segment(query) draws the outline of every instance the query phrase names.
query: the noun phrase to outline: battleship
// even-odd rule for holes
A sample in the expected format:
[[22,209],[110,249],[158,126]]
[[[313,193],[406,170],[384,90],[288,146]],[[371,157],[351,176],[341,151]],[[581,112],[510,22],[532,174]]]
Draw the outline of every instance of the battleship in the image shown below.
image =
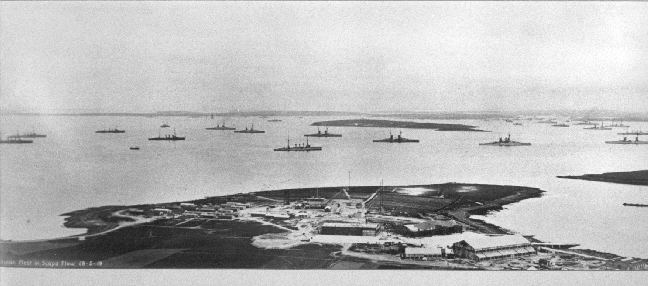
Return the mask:
[[511,141],[510,138],[510,133],[507,138],[502,138],[500,137],[498,141],[491,142],[485,143],[481,143],[478,145],[498,146],[530,146],[531,144],[532,143],[527,143],[515,141]]
[[648,132],[639,130],[635,130],[637,131],[630,132],[626,132],[616,133],[619,135],[648,135]]
[[614,123],[606,126],[604,127],[619,127],[626,128],[631,126],[625,125],[622,123]]
[[159,127],[163,128],[167,128],[171,126],[169,125],[165,123],[166,124],[163,124]]
[[388,138],[377,140],[373,140],[373,142],[392,143],[417,143],[420,141],[416,139],[408,139],[401,136],[402,132],[399,133],[399,135],[397,135],[397,138],[394,138],[393,133],[392,135],[390,131],[390,137]]
[[556,127],[568,127],[570,126],[564,123],[560,123],[562,124],[554,124],[551,126]]
[[164,136],[158,135],[158,137],[147,138],[149,139],[147,140],[156,141],[172,141],[185,140],[185,137],[180,137],[176,136],[176,133],[174,128],[174,131],[172,135],[166,135]]
[[648,144],[648,141],[640,141],[638,137],[639,136],[635,137],[635,140],[628,140],[627,137],[625,137],[621,140],[611,141],[605,141],[606,144],[644,144]]
[[236,130],[236,128],[234,127],[228,127],[224,125],[224,122],[222,125],[218,125],[218,123],[216,127],[212,127],[204,128],[207,130]]
[[250,129],[247,128],[247,127],[243,130],[239,130],[233,132],[237,133],[265,133],[265,131],[261,130],[256,130],[254,129],[254,125],[252,124]]
[[20,144],[33,143],[33,140],[23,139],[22,140],[21,135],[17,134],[16,135],[10,136],[8,136],[6,140],[2,140],[0,135],[0,144]]
[[120,130],[116,128],[115,129],[99,130],[94,133],[125,133],[125,130]]
[[303,151],[307,152],[312,151],[321,151],[323,147],[319,147],[311,146],[308,142],[308,137],[307,140],[305,144],[295,144],[291,148],[290,144],[290,140],[288,138],[287,147],[275,148],[274,151]]
[[319,128],[318,129],[317,133],[311,134],[306,134],[303,136],[308,137],[342,137],[342,135],[341,134],[337,134],[329,133],[327,127],[324,132],[323,134]]
[[7,138],[44,138],[47,136],[43,134],[38,134],[34,132],[30,132],[32,133],[28,133],[20,135],[19,134],[13,135],[8,136]]
[[603,125],[603,123],[602,122],[600,127],[596,124],[592,125],[594,126],[584,128],[582,129],[593,130],[612,130],[612,128],[607,127]]

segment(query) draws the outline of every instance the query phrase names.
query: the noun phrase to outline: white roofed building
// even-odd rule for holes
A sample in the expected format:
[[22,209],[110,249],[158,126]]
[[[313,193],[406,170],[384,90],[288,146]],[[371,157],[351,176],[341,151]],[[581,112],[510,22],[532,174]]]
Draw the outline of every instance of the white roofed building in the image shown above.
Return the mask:
[[536,254],[535,250],[527,239],[520,235],[500,235],[498,236],[473,236],[467,237],[463,240],[455,243],[452,246],[453,252],[456,257],[467,258],[479,261],[480,260],[484,260],[532,254]]

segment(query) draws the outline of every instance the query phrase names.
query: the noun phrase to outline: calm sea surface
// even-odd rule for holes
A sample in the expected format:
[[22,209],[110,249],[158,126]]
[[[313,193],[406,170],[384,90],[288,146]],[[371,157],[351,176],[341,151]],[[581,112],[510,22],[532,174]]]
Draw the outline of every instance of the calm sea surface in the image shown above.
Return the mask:
[[[648,258],[648,208],[623,207],[622,202],[648,203],[648,187],[563,179],[554,176],[648,169],[648,145],[639,146],[609,145],[603,141],[620,139],[621,127],[611,131],[582,130],[583,126],[558,128],[525,120],[522,127],[501,121],[441,120],[430,121],[476,125],[491,132],[444,132],[404,129],[403,137],[421,139],[420,144],[379,144],[370,140],[387,137],[389,130],[384,128],[329,128],[330,132],[343,134],[343,138],[310,138],[311,144],[324,147],[322,152],[273,152],[272,148],[285,146],[287,136],[295,143],[305,141],[304,134],[318,131],[309,123],[341,117],[281,117],[282,122],[270,122],[258,117],[207,118],[167,117],[116,117],[14,116],[2,115],[0,121],[2,136],[19,131],[45,133],[48,138],[36,139],[33,144],[16,145],[0,144],[0,239],[40,239],[75,234],[83,231],[63,228],[61,213],[95,206],[152,203],[194,199],[210,196],[284,188],[346,185],[351,170],[351,185],[378,185],[383,178],[386,184],[420,184],[454,182],[531,186],[546,190],[545,196],[507,206],[505,210],[479,218],[524,234],[532,234],[542,240],[580,243],[582,247],[624,255]],[[254,122],[255,128],[266,130],[266,134],[236,134],[230,131],[210,131],[203,129],[224,122],[239,128]],[[533,146],[509,148],[477,145],[510,133],[515,141],[531,142]],[[170,132],[175,126],[178,136],[187,136],[187,141],[169,142],[148,141],[147,138]],[[95,134],[96,130],[116,127],[127,130],[125,134]],[[634,129],[648,130],[648,122],[626,122]],[[171,124],[171,129],[159,129],[162,123]],[[142,147],[139,151],[128,150],[133,144]]]

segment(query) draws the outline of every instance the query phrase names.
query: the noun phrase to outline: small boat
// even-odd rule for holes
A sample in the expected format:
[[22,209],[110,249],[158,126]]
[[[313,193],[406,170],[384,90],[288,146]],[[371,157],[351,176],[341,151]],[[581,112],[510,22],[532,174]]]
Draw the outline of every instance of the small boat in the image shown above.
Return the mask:
[[125,130],[120,130],[116,128],[113,129],[101,130],[96,131],[95,133],[125,133]]
[[185,137],[180,137],[176,136],[176,133],[174,128],[174,133],[171,135],[165,135],[164,137],[160,135],[157,137],[148,138],[148,140],[155,141],[172,141],[185,140]]
[[531,144],[532,143],[527,143],[515,141],[510,140],[510,133],[507,138],[502,138],[500,137],[498,141],[491,142],[485,143],[479,143],[479,145],[494,146],[507,146],[505,147],[514,146],[530,146]]
[[627,137],[625,137],[621,140],[611,141],[605,141],[606,144],[644,144],[648,144],[648,141],[640,141],[638,137],[638,136],[634,139],[636,140],[628,140]]
[[159,127],[163,128],[166,128],[171,127],[169,125],[165,123],[166,124],[163,124]]
[[140,147],[136,146],[132,146],[128,148],[131,150],[140,150]]
[[416,139],[411,139],[405,138],[401,136],[402,132],[399,133],[399,135],[397,135],[397,138],[394,138],[390,131],[390,137],[388,138],[376,140],[373,140],[373,142],[386,143],[417,143],[420,141]]
[[295,144],[291,148],[289,139],[288,138],[287,147],[275,148],[274,151],[303,151],[307,152],[312,151],[321,151],[323,147],[318,147],[312,146],[308,143],[308,139],[307,137],[307,142],[304,144]]
[[265,133],[265,131],[261,130],[256,130],[254,129],[254,125],[252,124],[250,129],[249,130],[246,125],[246,128],[243,130],[238,130],[233,132],[236,133],[247,133],[251,134],[258,133]]
[[342,137],[342,135],[340,134],[333,134],[328,132],[328,128],[325,129],[324,133],[321,132],[319,128],[318,129],[317,133],[310,134],[306,134],[303,136],[308,137]]

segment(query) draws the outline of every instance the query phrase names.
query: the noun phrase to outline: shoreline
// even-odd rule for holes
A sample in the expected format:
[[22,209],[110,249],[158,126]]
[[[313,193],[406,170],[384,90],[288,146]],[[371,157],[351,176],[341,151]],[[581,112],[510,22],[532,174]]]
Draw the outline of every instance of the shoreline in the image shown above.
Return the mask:
[[[298,202],[316,196],[335,202],[364,202],[368,221],[394,223],[401,225],[408,223],[433,220],[440,216],[456,221],[465,231],[486,235],[506,235],[514,232],[469,216],[478,214],[483,215],[501,210],[504,206],[527,199],[541,197],[544,190],[528,187],[476,184],[446,183],[442,184],[391,186],[352,186],[346,191],[339,187],[282,189],[211,197],[181,202],[119,206],[114,205],[88,208],[65,213],[65,226],[69,228],[87,228],[85,234],[38,241],[0,241],[1,266],[13,267],[94,268],[204,268],[339,269],[429,269],[502,270],[501,265],[484,266],[455,259],[437,259],[433,261],[419,261],[399,258],[392,252],[374,252],[365,240],[379,242],[387,235],[390,243],[408,243],[421,240],[402,234],[393,226],[372,237],[339,237],[322,234],[318,231],[322,215],[332,216],[329,221],[339,221],[347,216],[316,210],[306,219],[292,219],[253,217],[259,211],[272,212],[288,210]],[[227,203],[248,204],[235,218],[225,219],[153,214],[160,211],[175,209],[179,205],[215,206]],[[588,250],[573,249],[577,253],[620,259],[617,255]],[[541,242],[530,237],[529,242]],[[403,236],[403,240],[391,235]]]
[[577,179],[582,180],[604,182],[611,183],[624,184],[644,186],[648,186],[648,170],[637,170],[639,171],[617,172],[609,172],[598,174],[587,174],[575,176],[557,176],[558,178],[571,179]]

